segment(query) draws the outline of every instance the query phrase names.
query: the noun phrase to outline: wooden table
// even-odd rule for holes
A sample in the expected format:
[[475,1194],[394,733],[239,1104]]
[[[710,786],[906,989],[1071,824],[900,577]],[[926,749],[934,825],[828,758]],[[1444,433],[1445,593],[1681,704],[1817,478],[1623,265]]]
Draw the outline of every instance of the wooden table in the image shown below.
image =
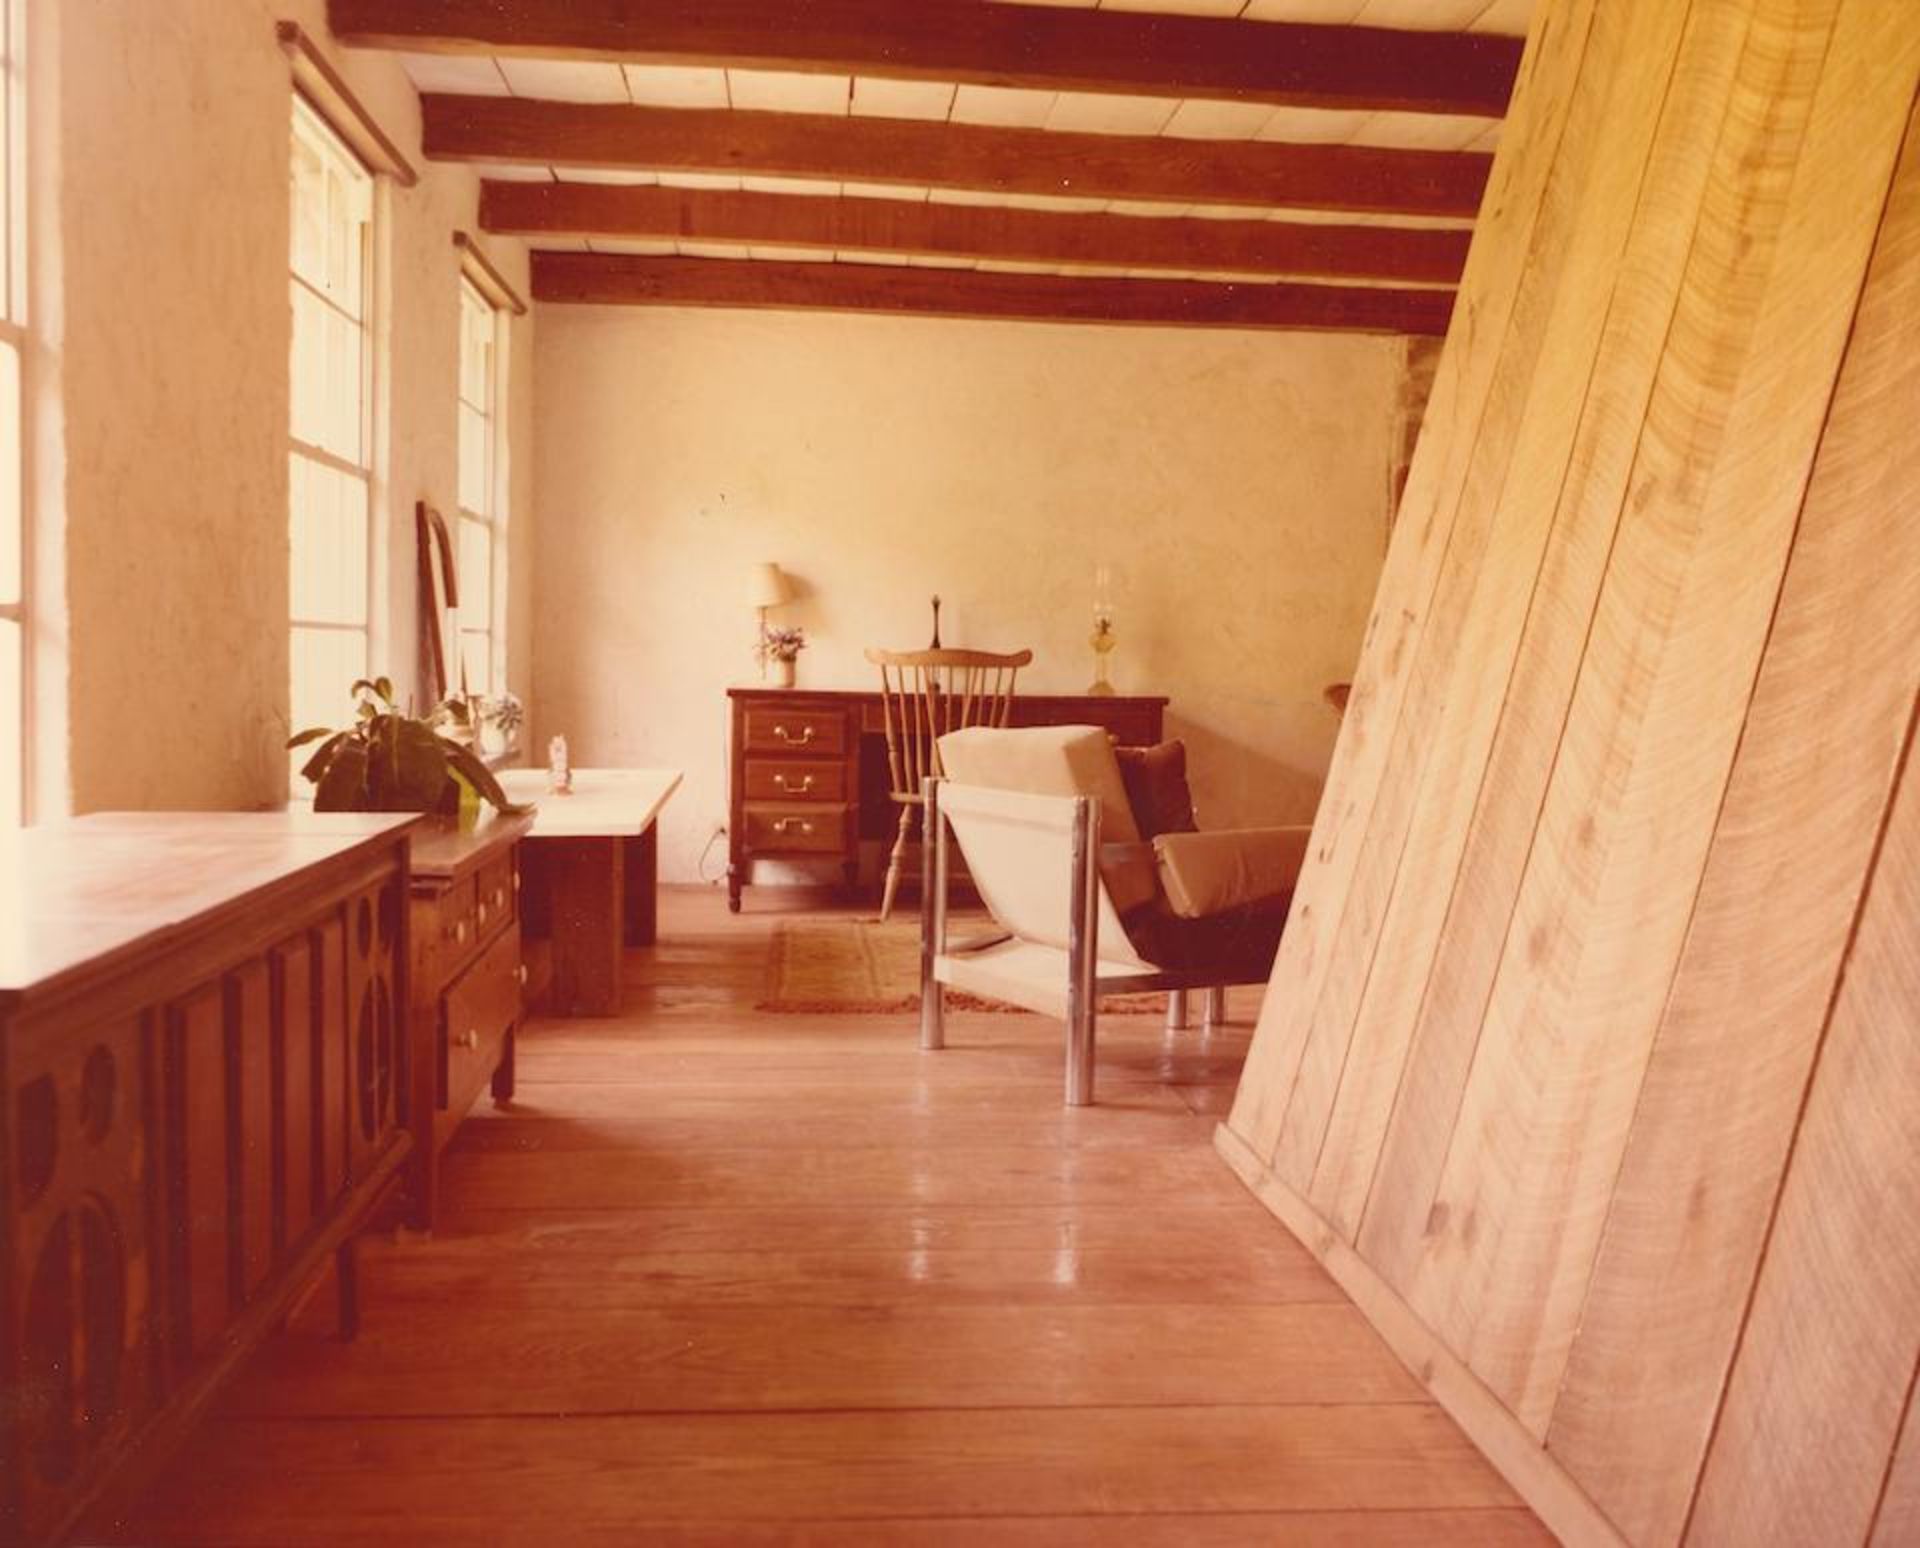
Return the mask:
[[626,947],[652,944],[656,934],[657,852],[656,817],[683,779],[678,770],[575,769],[571,795],[551,794],[545,769],[503,770],[500,781],[513,801],[536,805],[533,828],[524,845],[523,931],[551,942],[550,1008],[560,1016],[612,1016],[621,1009],[622,953]]
[[[898,814],[889,801],[882,700],[878,689],[856,691],[739,687],[728,690],[732,708],[730,746],[729,907],[737,913],[755,859],[838,861],[850,890],[857,881],[861,838],[890,839]],[[1012,726],[1095,725],[1108,730],[1122,746],[1147,746],[1161,741],[1165,696],[1017,694],[1012,701]]]

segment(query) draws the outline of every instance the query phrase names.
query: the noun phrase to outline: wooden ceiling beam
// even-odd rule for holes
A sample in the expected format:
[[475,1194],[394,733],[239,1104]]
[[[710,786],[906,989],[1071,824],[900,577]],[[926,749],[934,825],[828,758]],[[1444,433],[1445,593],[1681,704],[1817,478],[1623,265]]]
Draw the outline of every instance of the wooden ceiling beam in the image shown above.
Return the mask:
[[820,310],[955,318],[1443,335],[1454,299],[1452,292],[1279,283],[1227,283],[1053,276],[864,264],[638,257],[536,251],[531,257],[534,298],[552,303]]
[[1304,275],[1453,284],[1461,275],[1469,240],[1466,230],[1059,213],[858,197],[824,197],[573,183],[543,184],[491,181],[482,184],[480,224],[489,231],[533,238],[561,234],[615,238],[730,242],[769,248],[792,247],[1110,267]]
[[1499,117],[1505,112],[1523,46],[1516,38],[950,0],[540,0],[329,0],[329,29],[343,43],[420,52],[474,53],[697,66],[720,66],[944,81],[1035,89],[1220,99],[1339,110],[1391,110]]
[[794,177],[1028,194],[1471,218],[1476,214],[1491,158],[1471,153],[1054,132],[876,118],[566,103],[489,96],[426,94],[422,98],[424,152],[432,159]]

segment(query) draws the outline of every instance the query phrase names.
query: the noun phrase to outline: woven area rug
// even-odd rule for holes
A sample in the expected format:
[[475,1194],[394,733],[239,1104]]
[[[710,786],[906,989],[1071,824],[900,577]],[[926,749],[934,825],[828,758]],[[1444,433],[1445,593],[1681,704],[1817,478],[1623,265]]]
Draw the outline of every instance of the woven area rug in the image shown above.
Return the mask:
[[[778,921],[771,939],[764,996],[755,1009],[776,1014],[892,1014],[916,1011],[919,1004],[920,947],[918,918],[897,918],[886,923],[855,918]],[[1146,1014],[1164,1011],[1165,997],[1156,993],[1103,996],[1100,1014]],[[1020,1007],[950,990],[946,999],[949,1008],[1025,1014]]]

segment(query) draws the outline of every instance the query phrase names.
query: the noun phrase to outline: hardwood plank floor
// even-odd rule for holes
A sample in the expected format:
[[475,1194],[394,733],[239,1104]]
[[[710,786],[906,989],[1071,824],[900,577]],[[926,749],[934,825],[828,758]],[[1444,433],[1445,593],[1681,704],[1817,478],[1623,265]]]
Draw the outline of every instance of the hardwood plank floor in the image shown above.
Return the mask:
[[627,1012],[611,1022],[538,1022],[522,1036],[516,1103],[477,1111],[446,1153],[442,1225],[432,1238],[369,1238],[363,1250],[364,1328],[351,1346],[332,1337],[329,1296],[317,1295],[258,1358],[119,1535],[149,1544],[520,1542],[801,1545],[1537,1544],[1549,1538],[1311,1259],[1217,1162],[1208,1137],[1231,1097],[1260,991],[1236,991],[1233,1026],[1167,1034],[1156,1016],[1103,1020],[1099,1107],[1063,1109],[1061,1029],[1038,1016],[954,1015],[947,1052],[919,1054],[910,1016],[778,1016],[758,1012],[773,905],[732,917],[714,892],[667,890],[659,946],[631,954]]

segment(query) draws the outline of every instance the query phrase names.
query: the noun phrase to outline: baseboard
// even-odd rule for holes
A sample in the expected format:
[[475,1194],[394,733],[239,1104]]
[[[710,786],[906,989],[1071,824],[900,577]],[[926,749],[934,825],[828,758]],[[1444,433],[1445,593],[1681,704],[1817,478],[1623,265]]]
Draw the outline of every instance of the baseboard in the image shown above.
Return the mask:
[[1224,1123],[1215,1130],[1215,1149],[1256,1198],[1308,1249],[1359,1308],[1377,1332],[1495,1468],[1557,1537],[1576,1548],[1626,1548],[1626,1541],[1601,1510],[1502,1403],[1440,1340],[1382,1277]]

